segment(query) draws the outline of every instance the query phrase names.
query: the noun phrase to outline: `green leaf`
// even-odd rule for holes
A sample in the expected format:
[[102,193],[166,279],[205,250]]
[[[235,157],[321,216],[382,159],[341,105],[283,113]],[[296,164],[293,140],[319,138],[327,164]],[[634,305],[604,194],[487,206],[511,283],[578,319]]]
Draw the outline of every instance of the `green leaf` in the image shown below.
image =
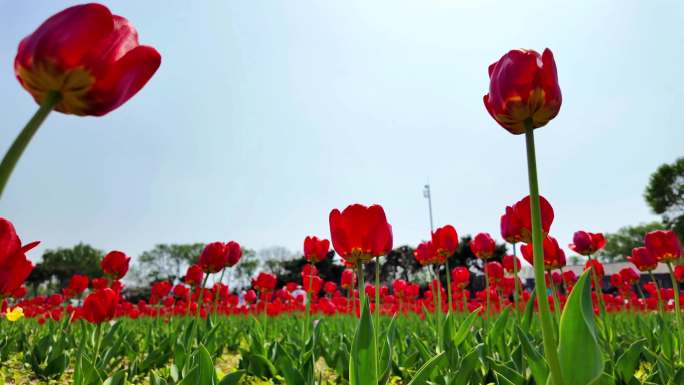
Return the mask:
[[621,379],[626,382],[633,378],[639,363],[639,359],[645,343],[647,339],[642,339],[633,343],[618,359],[615,368],[615,372],[619,377]]
[[378,384],[377,362],[375,339],[375,334],[370,315],[368,300],[363,300],[364,304],[359,322],[354,337],[350,353],[349,372],[349,381],[350,385],[374,385]]
[[243,370],[238,370],[236,371],[231,373],[223,377],[221,381],[220,380],[219,385],[238,385],[240,381],[245,373],[245,371]]
[[198,356],[199,366],[198,364],[199,372],[198,374],[200,383],[204,385],[213,385],[217,383],[216,373],[211,356],[207,350],[204,345],[200,345],[198,351]]
[[526,358],[536,384],[546,384],[549,373],[548,365],[543,356],[534,348],[530,342],[526,332],[519,327],[516,327],[523,351]]
[[279,344],[277,344],[276,351],[275,364],[282,374],[285,379],[286,385],[304,385],[305,383],[304,378],[300,372],[296,368],[293,357]]
[[528,333],[530,328],[534,313],[534,306],[536,294],[536,290],[533,290],[527,303],[525,308],[521,322],[520,328],[524,331]]
[[[480,310],[479,308],[469,314],[467,318],[461,323],[455,333],[450,333],[450,339],[454,349],[457,347],[465,340],[467,336],[471,334],[471,327],[477,318]],[[453,321],[449,324],[453,325]]]
[[167,385],[167,382],[162,378],[155,372],[153,370],[150,375],[150,385]]
[[590,269],[581,275],[569,297],[561,317],[559,336],[559,358],[564,385],[588,385],[593,384],[602,376],[604,364],[596,333],[591,294],[591,287],[588,283]]
[[434,369],[440,368],[447,362],[445,353],[442,352],[428,360],[416,373],[408,385],[424,385],[430,377]]
[[115,373],[115,374],[108,378],[103,382],[103,385],[125,385],[126,381],[126,371],[122,370]]

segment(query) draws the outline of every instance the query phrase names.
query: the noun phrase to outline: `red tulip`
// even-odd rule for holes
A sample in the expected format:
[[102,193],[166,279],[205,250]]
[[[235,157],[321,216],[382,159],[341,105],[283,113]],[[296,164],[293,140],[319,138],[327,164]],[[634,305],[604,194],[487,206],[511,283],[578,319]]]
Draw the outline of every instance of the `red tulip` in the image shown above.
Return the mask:
[[89,281],[88,277],[83,275],[75,274],[71,278],[69,283],[65,291],[70,296],[76,296],[81,294],[87,289]]
[[239,260],[241,256],[241,250],[239,244],[232,241],[227,243],[219,242],[213,242],[206,245],[203,250],[199,258],[199,266],[202,267],[203,271],[208,274],[220,272],[226,267],[230,267],[236,264]]
[[254,288],[261,292],[269,292],[275,289],[277,282],[277,278],[274,274],[264,272],[260,272],[252,284]]
[[677,265],[676,267],[675,265],[674,273],[676,280],[681,283],[684,282],[684,265]]
[[504,275],[504,271],[502,265],[498,262],[495,261],[491,262],[487,262],[484,267],[485,274],[486,274],[491,284],[495,284],[502,280]]
[[[314,275],[312,276],[302,275],[302,288],[307,292],[311,292],[314,296],[320,291],[323,281],[320,277]],[[260,291],[265,291],[260,286],[256,286]],[[266,288],[265,292],[266,291],[270,291],[271,289]],[[265,284],[270,284],[269,282]]]
[[170,292],[172,288],[172,284],[167,281],[159,281],[152,284],[151,289],[150,302],[154,304],[158,303],[160,299],[162,299],[167,296]]
[[502,264],[506,272],[513,274],[516,271],[520,271],[520,261],[516,256],[512,255],[505,255],[502,259]]
[[304,255],[307,260],[312,263],[316,263],[321,262],[327,258],[329,250],[330,242],[326,239],[320,239],[315,236],[307,236],[304,241]]
[[682,248],[676,234],[671,230],[658,230],[647,233],[645,236],[645,246],[658,262],[672,262],[677,260],[682,257]]
[[458,248],[459,244],[459,241],[457,233],[455,229],[452,225],[446,225],[434,231],[432,235],[432,243],[435,249],[436,253],[446,258],[454,254]]
[[356,275],[354,271],[350,269],[345,269],[342,273],[340,286],[345,289],[348,290],[354,287],[354,286],[356,282]]
[[227,261],[226,263],[226,267],[232,267],[238,263],[242,256],[242,249],[238,242],[232,241],[226,242],[226,251],[228,255]]
[[558,84],[556,65],[552,53],[549,49],[545,49],[542,55],[532,50],[517,49],[509,51],[498,61],[489,66],[490,85],[488,94],[484,96],[484,103],[488,112],[500,125],[513,134],[524,134],[528,122],[532,128],[537,128],[545,125],[558,114],[562,101],[561,91]]
[[13,292],[20,288],[33,269],[33,263],[27,259],[25,253],[39,244],[39,242],[33,242],[22,246],[19,238],[12,223],[4,218],[0,218],[0,303],[2,302],[2,298],[11,296]]
[[346,260],[352,263],[369,261],[374,257],[378,257],[386,254],[391,250],[393,241],[392,228],[387,221],[383,208],[377,204],[369,207],[359,204],[354,204],[347,207],[341,213],[337,208],[331,211],[329,219],[332,243],[336,252]]
[[91,282],[92,282],[92,285],[93,289],[102,289],[108,287],[109,283],[109,281],[105,278],[93,278]]
[[575,273],[571,270],[567,270],[562,273],[562,278],[566,285],[571,286],[578,280],[578,278]]
[[[508,242],[514,244],[520,242],[531,243],[531,214],[530,197],[528,196],[511,206],[507,206],[505,214],[501,218],[501,233],[503,238]],[[540,196],[540,202],[542,225],[543,236],[547,236],[554,218],[554,212],[552,207],[548,201],[542,196]]]
[[328,281],[326,282],[325,283],[323,289],[328,294],[332,294],[337,290],[337,286],[334,282]]
[[605,273],[604,267],[602,263],[597,260],[593,259],[589,259],[591,260],[587,260],[585,264],[584,271],[588,270],[589,268],[593,268],[595,274],[601,279],[604,277]]
[[[556,239],[550,236],[546,236],[543,241],[544,267],[547,271],[558,269],[566,265],[566,260],[564,251],[560,248]],[[534,266],[533,255],[533,248],[531,243],[520,246],[524,259]]]
[[610,276],[610,282],[613,287],[620,288],[624,285],[624,282],[623,277],[619,274],[614,274]]
[[626,258],[636,266],[639,271],[644,272],[649,272],[656,269],[658,262],[654,256],[650,252],[646,247],[636,247],[638,248],[633,248],[631,256]]
[[592,233],[584,231],[578,231],[574,233],[573,239],[573,243],[569,245],[570,249],[581,255],[588,256],[593,254],[604,247],[606,243],[605,236],[601,233]]
[[15,74],[22,86],[40,103],[49,91],[59,91],[62,100],[56,105],[55,110],[68,114],[101,116],[119,107],[139,91],[155,73],[161,62],[160,54],[152,47],[139,45],[136,29],[124,18],[113,14],[103,5],[91,3],[68,8],[50,17],[35,31],[20,42],[14,64]]
[[496,246],[495,242],[489,233],[478,233],[473,239],[470,243],[470,249],[478,258],[486,260],[493,256]]
[[638,283],[640,276],[634,269],[627,267],[620,270],[619,273],[623,281],[631,285]]
[[119,295],[113,290],[109,288],[106,288],[97,290],[86,297],[83,306],[83,315],[85,319],[92,323],[100,323],[111,320],[114,316],[119,299]]
[[198,286],[202,283],[204,278],[204,274],[202,268],[198,265],[191,265],[187,270],[184,280],[185,283],[191,286]]
[[439,254],[437,254],[432,242],[431,241],[421,242],[414,251],[414,256],[419,263],[424,266],[426,265],[439,264],[444,263],[446,258]]
[[252,303],[256,301],[257,297],[256,292],[253,290],[249,290],[245,293],[244,298],[247,303]]
[[120,251],[111,251],[104,257],[100,264],[102,269],[106,275],[110,277],[115,280],[119,280],[125,276],[129,268],[130,257],[129,257],[124,253]]
[[453,284],[460,288],[464,288],[469,285],[470,281],[470,272],[467,267],[460,266],[452,269],[451,274]]

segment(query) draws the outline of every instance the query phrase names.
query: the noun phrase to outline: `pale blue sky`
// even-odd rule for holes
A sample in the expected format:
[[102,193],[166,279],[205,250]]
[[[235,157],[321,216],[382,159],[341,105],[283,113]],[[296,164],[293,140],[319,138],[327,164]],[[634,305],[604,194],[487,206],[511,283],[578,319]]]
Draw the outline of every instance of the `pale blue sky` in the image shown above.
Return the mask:
[[[42,248],[30,254],[35,260],[42,250],[84,241],[106,250],[118,248],[134,256],[158,243],[234,240],[254,249],[280,244],[296,251],[307,234],[328,236],[328,211],[356,202],[382,204],[394,228],[395,244],[413,244],[428,237],[427,204],[420,191],[428,178],[432,185],[436,225],[452,223],[460,233],[490,232],[499,240],[499,218],[505,207],[528,193],[523,138],[503,131],[486,113],[481,100],[488,87],[487,66],[513,47],[554,50],[564,101],[558,118],[536,133],[541,190],[557,210],[552,232],[566,246],[575,230],[613,231],[621,226],[655,219],[641,197],[649,175],[659,165],[684,154],[684,85],[681,79],[684,57],[684,1],[575,1],[566,3],[470,0],[370,1],[107,1],[113,13],[125,16],[136,25],[142,43],[155,46],[164,57],[158,73],[134,99],[103,118],[82,118],[54,113],[47,120],[20,161],[0,202],[0,213],[14,222],[23,240],[43,240]],[[76,2],[51,0],[1,1],[0,6],[0,148],[3,153],[37,106],[14,78],[12,66],[18,42],[50,15]]]

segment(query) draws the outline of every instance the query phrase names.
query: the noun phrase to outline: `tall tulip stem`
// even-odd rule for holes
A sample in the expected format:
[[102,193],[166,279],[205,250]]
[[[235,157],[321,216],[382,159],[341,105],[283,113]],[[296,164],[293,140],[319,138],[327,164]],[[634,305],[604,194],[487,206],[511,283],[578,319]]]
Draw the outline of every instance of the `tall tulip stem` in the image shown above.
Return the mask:
[[0,165],[0,198],[13,170],[22,154],[28,145],[32,138],[47,116],[51,112],[62,97],[60,93],[56,91],[50,91],[45,96],[39,108],[33,116],[28,122],[17,137],[5,155]]
[[448,312],[451,312],[453,309],[452,290],[451,283],[451,275],[449,263],[448,260],[448,256],[445,260],[446,274],[447,286],[448,304],[449,308]]
[[545,283],[543,245],[543,237],[541,225],[541,213],[535,151],[533,128],[531,118],[525,122],[526,128],[525,135],[526,139],[527,161],[531,208],[532,230],[532,236],[534,271],[536,290],[538,294],[537,299],[539,310],[539,314],[544,346],[544,351],[550,370],[551,379],[553,385],[563,385],[560,364],[558,357],[556,344],[554,340],[554,334],[550,308],[548,302],[544,299],[547,288]]
[[684,360],[683,354],[684,352],[684,333],[681,316],[680,296],[680,292],[678,282],[673,271],[671,262],[667,262],[667,264],[673,288],[674,297],[675,315],[677,326],[679,343],[678,344],[679,349],[680,361]]

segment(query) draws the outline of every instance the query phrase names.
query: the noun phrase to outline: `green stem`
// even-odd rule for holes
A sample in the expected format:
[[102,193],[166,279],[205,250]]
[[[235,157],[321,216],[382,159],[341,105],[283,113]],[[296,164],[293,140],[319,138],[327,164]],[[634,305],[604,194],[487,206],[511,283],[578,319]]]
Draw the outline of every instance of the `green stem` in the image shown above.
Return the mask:
[[544,275],[543,235],[541,225],[541,212],[539,198],[539,192],[537,176],[536,159],[532,122],[529,120],[525,122],[526,128],[526,146],[532,222],[532,239],[534,262],[534,272],[537,295],[545,356],[549,365],[552,385],[563,385],[563,382],[560,365],[557,353],[557,347],[554,341],[554,335],[549,304],[545,299],[546,287]]
[[313,272],[314,266],[313,262],[310,262],[310,270],[308,290],[306,291],[307,299],[305,312],[306,310],[305,320],[306,324],[305,329],[305,340],[309,339],[309,333],[311,325],[311,310],[310,312],[312,296],[311,294],[313,282]]
[[201,310],[203,306],[204,289],[209,276],[210,275],[205,273],[200,290],[200,294],[198,299],[196,315],[195,314],[196,319],[196,323],[195,328],[198,347],[200,342],[199,327],[201,315]]
[[376,341],[376,348],[377,346],[377,337],[380,332],[380,312],[381,308],[380,303],[380,256],[376,257],[375,276],[375,325],[376,333],[375,331]]
[[450,274],[451,276],[450,268],[448,260],[448,256],[445,260],[446,273],[447,281],[447,289],[449,312],[451,312],[453,308],[452,291],[451,283],[451,279]]
[[667,262],[667,264],[673,288],[674,295],[675,317],[677,324],[678,335],[679,343],[678,342],[680,361],[684,361],[684,329],[683,331],[684,326],[681,319],[680,298],[679,286],[675,276],[673,270],[671,262]]
[[657,300],[658,302],[658,308],[660,313],[663,314],[664,312],[663,300],[662,299],[660,289],[656,279],[655,278],[652,271],[649,271],[649,274],[653,283],[655,287]]
[[485,260],[484,265],[485,281],[486,285],[485,289],[486,293],[486,316],[487,320],[489,318],[491,314],[490,285],[489,278],[487,273],[486,266],[487,262]]
[[516,317],[520,310],[519,305],[520,287],[520,283],[518,277],[518,271],[516,249],[516,243],[512,243],[513,252],[514,260],[513,258],[514,281],[515,285],[514,300],[516,312]]
[[33,116],[28,122],[17,137],[5,155],[0,165],[0,196],[1,196],[12,172],[22,154],[32,138],[48,115],[62,98],[60,93],[56,91],[50,91],[45,96],[39,108]]
[[97,360],[99,353],[101,342],[102,323],[98,323],[96,327],[95,336],[95,342],[93,358],[93,366],[97,367]]

